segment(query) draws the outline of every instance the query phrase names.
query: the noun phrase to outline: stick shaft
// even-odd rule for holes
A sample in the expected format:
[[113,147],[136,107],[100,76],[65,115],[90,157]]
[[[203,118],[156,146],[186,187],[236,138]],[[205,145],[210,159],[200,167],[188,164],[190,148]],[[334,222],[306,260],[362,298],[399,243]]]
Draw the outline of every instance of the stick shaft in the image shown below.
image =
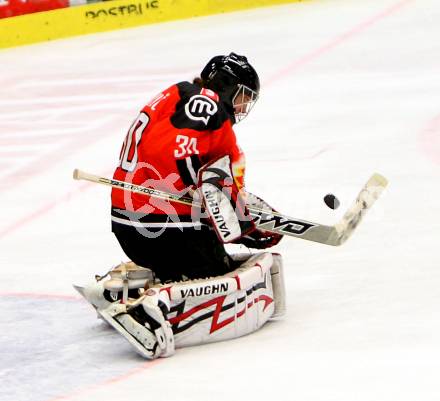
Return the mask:
[[[254,220],[257,227],[266,231],[299,238],[328,245],[338,246],[345,242],[352,234],[362,219],[366,212],[373,204],[387,185],[387,180],[379,174],[374,174],[365,185],[362,189],[351,208],[347,210],[340,222],[333,226],[319,224],[296,218],[292,218],[272,211],[264,210],[248,206],[249,211]],[[98,176],[75,169],[72,177],[77,180],[85,180],[156,198],[200,208],[201,204],[188,197],[169,193],[159,190],[108,178]]]

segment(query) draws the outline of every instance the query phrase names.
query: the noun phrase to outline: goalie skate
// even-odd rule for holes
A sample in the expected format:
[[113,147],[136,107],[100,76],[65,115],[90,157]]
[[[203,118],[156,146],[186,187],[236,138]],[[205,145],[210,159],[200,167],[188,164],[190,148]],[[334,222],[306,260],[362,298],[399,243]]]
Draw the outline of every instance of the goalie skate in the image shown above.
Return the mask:
[[[85,286],[73,285],[74,289],[89,303],[97,310],[104,309],[110,306],[113,301],[121,300],[125,304],[130,297],[136,299],[142,295],[143,291],[149,284],[154,282],[153,274],[149,269],[138,266],[131,261],[126,263],[122,263],[112,269],[103,276],[96,276],[96,281]],[[103,279],[109,276],[108,280]]]
[[127,313],[127,308],[125,304],[115,302],[106,309],[102,310],[97,310],[98,315],[126,339],[138,354],[147,359],[155,359],[158,355],[158,342],[155,334],[146,327],[137,322],[132,316]]

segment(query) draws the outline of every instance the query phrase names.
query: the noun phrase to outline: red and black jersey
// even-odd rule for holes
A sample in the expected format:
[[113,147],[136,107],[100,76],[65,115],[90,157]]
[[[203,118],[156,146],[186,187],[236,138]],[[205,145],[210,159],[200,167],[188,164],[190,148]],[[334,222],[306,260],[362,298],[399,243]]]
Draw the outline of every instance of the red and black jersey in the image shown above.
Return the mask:
[[[235,180],[240,190],[244,185],[244,156],[236,142],[236,137],[232,127],[233,117],[228,112],[216,93],[189,82],[181,82],[166,89],[145,106],[131,126],[121,149],[119,165],[115,170],[114,179],[154,188],[173,193],[184,194],[187,188],[197,183],[197,172],[202,165],[224,155],[230,155]],[[178,215],[182,222],[191,216],[191,207],[183,204],[169,203],[119,189],[112,189],[112,222],[123,223],[124,216],[132,212],[141,213],[145,215]]]

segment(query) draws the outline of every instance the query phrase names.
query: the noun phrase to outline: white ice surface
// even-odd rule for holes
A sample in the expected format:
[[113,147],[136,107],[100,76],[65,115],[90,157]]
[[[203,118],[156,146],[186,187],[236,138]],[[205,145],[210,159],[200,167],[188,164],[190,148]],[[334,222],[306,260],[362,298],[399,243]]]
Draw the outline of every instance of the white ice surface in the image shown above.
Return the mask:
[[[0,401],[106,400],[203,401],[281,400],[316,401],[440,401],[440,3],[436,0],[320,0],[113,32],[0,51],[0,102],[0,300]],[[240,142],[247,155],[247,188],[291,216],[332,223],[338,219],[371,173],[380,171],[391,183],[349,242],[337,249],[286,237],[277,248],[285,259],[288,313],[283,320],[268,324],[257,333],[238,340],[180,350],[171,358],[148,363],[138,357],[120,337],[95,318],[94,312],[76,296],[70,284],[86,282],[125,258],[110,231],[108,188],[72,181],[71,172],[76,167],[99,174],[112,174],[125,133],[138,110],[156,93],[177,81],[193,78],[211,56],[231,51],[246,54],[259,71],[262,83],[261,98],[250,116],[235,128]],[[330,211],[321,198],[330,191],[342,200],[338,211]]]

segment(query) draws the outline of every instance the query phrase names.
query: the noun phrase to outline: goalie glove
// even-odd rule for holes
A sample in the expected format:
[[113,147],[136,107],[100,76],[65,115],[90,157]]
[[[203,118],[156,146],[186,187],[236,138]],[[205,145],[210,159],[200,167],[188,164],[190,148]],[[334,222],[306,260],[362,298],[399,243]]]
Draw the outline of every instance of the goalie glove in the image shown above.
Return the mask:
[[[276,245],[280,242],[283,237],[282,235],[270,232],[257,228],[255,228],[252,232],[238,239],[235,243],[241,244],[246,246],[250,248],[260,249],[264,249],[269,248]],[[277,212],[269,204],[260,198],[253,194],[248,192],[247,194],[246,205],[252,208],[252,207],[268,211]]]

